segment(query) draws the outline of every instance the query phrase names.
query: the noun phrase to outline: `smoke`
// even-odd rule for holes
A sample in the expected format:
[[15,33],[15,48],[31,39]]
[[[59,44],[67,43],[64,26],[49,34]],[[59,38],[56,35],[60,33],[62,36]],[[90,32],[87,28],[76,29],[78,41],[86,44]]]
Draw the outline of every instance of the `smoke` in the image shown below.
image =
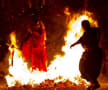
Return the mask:
[[46,47],[49,47],[45,49],[47,49],[48,63],[49,65],[50,61],[52,61],[53,60],[55,55],[64,55],[64,52],[61,50],[63,45],[65,44],[64,39],[64,37],[66,33],[66,22],[65,18],[66,20],[65,16],[59,16],[56,15],[52,16],[48,18],[44,21],[47,21],[45,22],[46,30],[47,39],[46,43]]

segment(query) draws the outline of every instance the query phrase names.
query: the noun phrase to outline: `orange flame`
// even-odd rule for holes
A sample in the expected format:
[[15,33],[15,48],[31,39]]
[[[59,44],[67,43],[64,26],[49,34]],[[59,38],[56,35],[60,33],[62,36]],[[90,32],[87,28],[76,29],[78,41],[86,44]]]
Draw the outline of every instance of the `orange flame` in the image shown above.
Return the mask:
[[[6,77],[6,79],[9,87],[14,86],[15,86],[16,82],[18,82],[22,85],[30,84],[30,85],[34,86],[34,84],[39,84],[47,79],[53,80],[56,82],[54,83],[62,82],[66,82],[64,81],[68,80],[77,84],[80,84],[82,79],[80,78],[79,65],[79,61],[81,57],[84,50],[80,44],[78,45],[77,45],[71,49],[70,50],[70,45],[78,40],[83,34],[83,30],[81,28],[81,21],[86,19],[90,21],[90,23],[94,23],[92,24],[97,27],[98,26],[97,21],[95,21],[92,17],[93,14],[89,12],[86,12],[86,16],[84,12],[84,14],[76,14],[72,16],[74,16],[70,22],[68,26],[68,29],[67,34],[64,38],[65,40],[65,44],[62,48],[62,49],[65,53],[65,55],[64,56],[56,55],[54,60],[52,62],[48,67],[47,72],[41,72],[37,70],[37,71],[32,72],[30,71],[32,70],[27,68],[27,63],[24,62],[23,59],[22,55],[20,50],[16,48],[17,47],[16,42],[15,34],[11,34],[10,36],[11,41],[11,45],[12,45],[16,46],[14,47],[13,66],[11,64],[9,68],[9,72],[11,75],[12,76],[8,75]],[[11,52],[12,49],[10,45],[10,47],[9,46]],[[13,57],[8,58],[11,60],[12,58]],[[85,80],[85,81],[87,84],[89,83]],[[60,77],[62,78],[59,78]]]

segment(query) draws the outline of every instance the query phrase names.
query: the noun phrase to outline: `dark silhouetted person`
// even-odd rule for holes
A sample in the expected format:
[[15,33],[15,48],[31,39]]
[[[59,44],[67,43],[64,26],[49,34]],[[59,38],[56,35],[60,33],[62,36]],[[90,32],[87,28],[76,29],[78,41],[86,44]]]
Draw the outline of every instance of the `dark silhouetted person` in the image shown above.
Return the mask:
[[40,21],[35,21],[35,24],[34,24],[29,28],[28,29],[29,34],[28,35],[22,47],[22,52],[26,60],[28,60],[30,57],[32,61],[32,70],[40,69],[38,70],[40,71],[47,71],[47,57],[45,43],[46,37],[46,33],[44,25],[42,22],[43,21],[38,20]]
[[91,82],[91,86],[88,87],[88,90],[93,90],[100,87],[99,82],[98,84],[97,77],[99,76],[101,67],[102,57],[102,51],[100,47],[99,48],[100,34],[101,34],[99,29],[97,28],[92,28],[91,29],[90,24],[88,20],[84,20],[83,22],[82,20],[82,28],[84,29],[84,33],[82,37],[75,43],[70,46],[70,48],[77,44],[81,44],[85,50],[83,54],[81,59],[80,60],[79,65],[79,69],[81,73],[81,77],[85,79],[86,79],[86,80]]

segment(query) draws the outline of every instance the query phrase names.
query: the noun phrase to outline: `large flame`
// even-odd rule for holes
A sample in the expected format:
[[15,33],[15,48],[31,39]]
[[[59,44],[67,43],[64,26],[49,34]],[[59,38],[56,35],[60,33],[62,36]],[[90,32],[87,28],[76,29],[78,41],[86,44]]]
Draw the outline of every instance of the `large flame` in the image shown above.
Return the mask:
[[[9,59],[9,60],[11,63],[13,59],[13,64],[10,63],[9,70],[9,72],[10,74],[6,76],[7,83],[9,87],[14,86],[18,83],[18,84],[22,85],[26,85],[29,84],[33,86],[35,84],[41,84],[39,83],[43,82],[48,79],[53,80],[54,80],[55,83],[62,82],[66,82],[64,81],[68,80],[77,84],[80,84],[82,79],[80,78],[79,65],[79,61],[81,57],[84,50],[80,44],[78,45],[77,45],[71,49],[70,50],[70,45],[78,40],[83,34],[83,30],[81,28],[81,21],[87,19],[85,20],[89,20],[93,25],[97,27],[98,25],[96,21],[94,19],[93,21],[92,14],[90,12],[86,12],[86,14],[76,14],[72,16],[74,16],[70,22],[68,26],[67,34],[64,38],[65,42],[65,46],[62,47],[62,51],[63,50],[65,54],[64,56],[56,55],[54,60],[52,62],[48,67],[48,71],[47,72],[33,71],[32,73],[31,68],[29,70],[27,67],[27,63],[25,63],[20,50],[19,50],[17,45],[16,42],[15,33],[13,33],[9,36],[11,36],[11,44],[9,48],[9,49],[11,53]],[[12,57],[12,52],[14,52],[14,54]],[[11,46],[14,45],[14,47]],[[87,84],[86,80],[85,81]]]

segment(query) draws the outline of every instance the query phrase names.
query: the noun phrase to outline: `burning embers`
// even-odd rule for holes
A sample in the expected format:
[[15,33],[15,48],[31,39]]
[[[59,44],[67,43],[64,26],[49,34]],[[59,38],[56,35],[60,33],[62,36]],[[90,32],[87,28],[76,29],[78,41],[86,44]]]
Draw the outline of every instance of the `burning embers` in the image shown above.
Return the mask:
[[62,47],[62,49],[65,53],[65,55],[63,56],[57,55],[55,56],[55,60],[53,60],[51,64],[47,67],[47,72],[42,72],[38,70],[32,71],[31,67],[30,69],[27,68],[27,64],[28,63],[24,62],[21,51],[19,50],[17,45],[16,42],[15,33],[12,33],[11,36],[11,44],[9,48],[10,52],[9,63],[9,75],[6,76],[6,80],[7,80],[8,87],[17,86],[24,86],[28,87],[45,88],[53,87],[58,88],[58,87],[62,88],[78,86],[87,86],[89,83],[85,80],[80,77],[79,66],[79,61],[84,50],[80,44],[76,46],[71,49],[70,50],[70,45],[75,42],[83,35],[83,31],[81,28],[81,21],[86,19],[87,20],[91,21],[89,22],[94,22],[93,25],[96,26],[97,26],[97,22],[92,19],[92,14],[88,12],[87,11],[85,16],[85,14],[76,14],[72,16],[74,16],[70,22],[68,28],[67,34],[64,39],[65,39],[65,46]]

